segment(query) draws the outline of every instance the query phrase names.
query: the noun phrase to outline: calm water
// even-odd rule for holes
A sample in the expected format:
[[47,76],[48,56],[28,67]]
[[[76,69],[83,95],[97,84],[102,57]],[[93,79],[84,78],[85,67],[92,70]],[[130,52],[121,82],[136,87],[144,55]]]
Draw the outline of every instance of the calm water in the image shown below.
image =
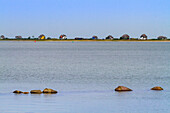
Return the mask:
[[[0,98],[1,102],[0,109],[0,113],[76,113],[152,113],[170,113],[170,42],[36,42],[38,43],[30,42],[4,42],[0,41]],[[17,89],[24,91],[29,91],[33,89],[40,89],[42,90],[47,87],[55,89],[60,92],[55,95],[22,95],[24,94],[18,95],[14,94],[11,92]],[[119,93],[113,90],[119,85],[123,85],[129,87],[135,91]],[[161,86],[166,90],[162,91],[151,91],[150,88],[157,85]]]

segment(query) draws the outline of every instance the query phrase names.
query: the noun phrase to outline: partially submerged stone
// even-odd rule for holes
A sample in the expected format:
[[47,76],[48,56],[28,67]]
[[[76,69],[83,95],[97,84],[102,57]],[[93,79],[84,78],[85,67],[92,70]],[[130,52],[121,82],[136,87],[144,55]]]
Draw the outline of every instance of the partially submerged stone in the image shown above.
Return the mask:
[[163,88],[159,86],[158,86],[151,88],[151,90],[163,90]]
[[30,93],[33,94],[41,94],[43,92],[40,90],[31,90]]
[[52,94],[59,93],[57,91],[52,89],[46,88],[43,90],[43,93],[48,93]]
[[23,94],[29,94],[29,92],[23,92]]
[[22,91],[16,90],[12,92],[18,94],[24,93]]
[[117,91],[133,91],[131,89],[123,86],[119,86],[114,90]]

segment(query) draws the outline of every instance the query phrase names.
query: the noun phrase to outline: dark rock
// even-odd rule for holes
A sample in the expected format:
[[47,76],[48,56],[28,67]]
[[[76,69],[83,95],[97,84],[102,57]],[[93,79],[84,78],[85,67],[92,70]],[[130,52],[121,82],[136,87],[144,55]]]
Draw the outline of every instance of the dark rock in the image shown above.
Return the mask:
[[163,88],[159,86],[158,86],[151,88],[151,90],[163,90]]
[[13,93],[15,93],[20,94],[24,92],[17,90],[13,91]]
[[126,87],[122,86],[118,86],[115,90],[116,91],[132,91],[132,90]]
[[30,93],[33,94],[41,94],[43,92],[40,90],[31,90]]
[[46,88],[43,90],[43,93],[52,93],[50,94],[58,93],[58,92],[52,89]]

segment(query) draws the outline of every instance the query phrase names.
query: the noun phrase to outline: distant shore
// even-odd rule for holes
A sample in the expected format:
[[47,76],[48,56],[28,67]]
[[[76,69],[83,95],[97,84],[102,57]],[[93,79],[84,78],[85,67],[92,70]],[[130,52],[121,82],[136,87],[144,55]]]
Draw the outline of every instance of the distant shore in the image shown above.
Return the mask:
[[38,39],[1,39],[0,41],[56,41],[60,42],[65,41],[70,41],[75,42],[73,41],[77,42],[75,41],[82,42],[80,41],[94,42],[98,41],[101,42],[170,42],[170,40],[159,40],[155,39],[141,40],[119,40],[121,39],[115,40],[109,40],[103,39],[105,40],[101,39],[94,40],[86,39],[81,40],[69,39],[65,40],[55,39],[46,39],[42,40]]

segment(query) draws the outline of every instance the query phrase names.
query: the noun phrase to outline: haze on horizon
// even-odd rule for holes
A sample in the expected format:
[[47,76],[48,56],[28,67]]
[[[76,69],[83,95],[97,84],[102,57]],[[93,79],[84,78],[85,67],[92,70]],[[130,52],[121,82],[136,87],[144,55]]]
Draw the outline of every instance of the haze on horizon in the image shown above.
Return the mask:
[[166,36],[170,38],[170,0],[0,0],[1,7],[0,8],[0,35],[4,35],[7,37],[15,37],[16,35],[20,35],[24,37],[34,36],[37,37],[41,34],[51,37],[56,37],[58,38],[60,34],[66,34],[67,36],[72,38],[77,37],[92,37],[92,35],[96,35],[100,38],[105,38],[106,36],[111,34],[115,37],[119,37],[126,33],[133,37],[138,37],[143,33],[147,34],[149,38],[155,38],[161,35]]

